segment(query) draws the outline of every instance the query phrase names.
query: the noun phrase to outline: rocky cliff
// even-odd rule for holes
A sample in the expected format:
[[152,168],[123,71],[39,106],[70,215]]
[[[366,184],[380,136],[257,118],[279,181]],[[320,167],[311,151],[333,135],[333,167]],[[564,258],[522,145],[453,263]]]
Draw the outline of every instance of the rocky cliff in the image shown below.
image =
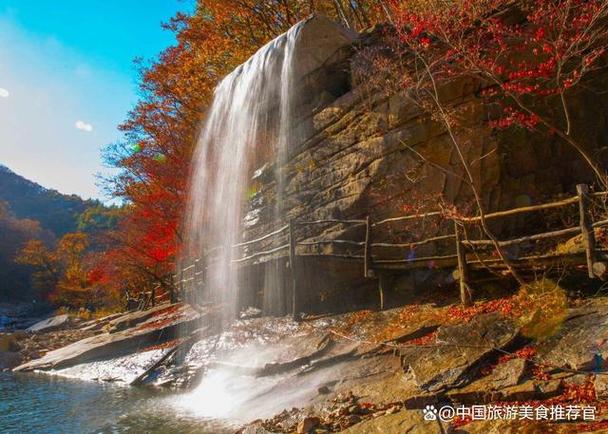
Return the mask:
[[[464,173],[446,129],[405,96],[405,92],[373,87],[355,77],[354,65],[362,61],[360,48],[383,44],[381,30],[362,34],[351,46],[342,48],[318,69],[310,73],[308,81],[316,84],[294,133],[298,140],[291,147],[288,160],[281,165],[270,162],[257,171],[252,181],[252,195],[246,221],[246,238],[252,238],[269,232],[289,219],[302,220],[363,218],[369,214],[371,221],[418,212],[436,210],[441,202],[475,214],[471,188],[463,181]],[[592,181],[592,174],[580,157],[558,138],[517,128],[496,132],[488,126],[489,109],[478,98],[479,86],[469,79],[455,80],[441,90],[443,99],[461,113],[462,123],[458,126],[457,134],[488,212],[539,203],[575,191],[576,183]],[[608,97],[589,91],[582,91],[572,97],[570,103],[573,116],[573,134],[596,155],[603,155],[608,134],[607,117]],[[374,233],[374,241],[408,242],[420,237],[446,233],[452,229],[451,222],[430,221],[422,225],[392,225]],[[327,259],[317,259],[316,266],[326,270],[311,277],[317,292],[324,292],[319,288],[342,286],[334,279],[328,284],[328,276],[341,275],[339,281],[352,288],[356,275],[362,285],[360,266]],[[363,228],[340,225],[327,225],[314,228],[299,228],[298,239],[339,238],[363,240]],[[507,236],[513,232],[524,235],[533,222],[537,233],[552,223],[545,214],[533,221],[517,219],[494,229],[499,236]],[[301,249],[306,253],[324,252],[355,253],[361,251],[351,247],[325,245]],[[441,251],[443,246],[430,244],[416,254],[433,254]],[[382,256],[402,258],[403,251],[386,249]],[[282,195],[282,211],[275,213],[277,193]],[[284,191],[276,192],[279,173],[284,179]],[[595,77],[595,86],[605,84],[606,77]],[[277,215],[285,216],[282,222],[275,221]]]

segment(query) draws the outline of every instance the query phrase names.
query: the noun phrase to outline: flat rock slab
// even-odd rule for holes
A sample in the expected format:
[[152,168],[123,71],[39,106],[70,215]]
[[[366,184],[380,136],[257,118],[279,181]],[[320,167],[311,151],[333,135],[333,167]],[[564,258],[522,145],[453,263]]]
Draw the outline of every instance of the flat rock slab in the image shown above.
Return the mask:
[[122,317],[131,313],[119,312],[120,313],[115,313],[104,317],[95,319],[82,323],[79,328],[85,331],[92,331],[99,330],[102,328],[112,320]]
[[498,389],[489,388],[487,382],[481,382],[480,384],[472,383],[463,388],[451,390],[446,395],[449,399],[456,403],[468,405],[485,404],[496,402],[504,402],[542,400],[557,396],[563,391],[563,383],[559,380],[538,381],[532,380],[527,380],[522,383],[511,386]]
[[72,322],[68,314],[64,314],[56,316],[40,321],[26,329],[26,331],[31,332],[48,332],[57,330],[65,328]]
[[174,311],[178,307],[182,304],[163,304],[144,311],[137,311],[129,312],[107,321],[108,327],[108,332],[113,333],[130,328],[131,328],[152,318]]
[[242,375],[265,376],[273,375],[289,371],[309,364],[323,356],[333,347],[334,343],[329,334],[312,333],[308,336],[292,336],[281,339],[277,345],[270,345],[266,348],[262,348],[257,344],[253,344],[232,354],[228,352],[224,357],[220,354],[217,361],[211,362],[208,366],[230,370]]
[[501,400],[507,400],[501,390],[510,388],[519,384],[525,373],[527,361],[523,359],[515,358],[499,365],[495,367],[492,373],[473,382],[461,388],[448,392],[448,395],[459,402],[476,402],[483,403]]
[[368,420],[350,427],[342,432],[346,434],[370,434],[374,433],[383,434],[401,434],[405,433],[412,434],[442,434],[446,432],[438,421],[425,421],[421,410],[403,410],[394,414],[382,416]]
[[521,420],[487,420],[485,421],[474,421],[463,426],[454,431],[455,434],[519,434],[526,433],[533,434],[540,433],[563,434],[588,433],[592,432],[601,433],[605,433],[604,429],[600,427],[596,429],[590,426],[582,427],[578,424],[566,423],[554,423],[543,420],[539,421]]
[[173,309],[166,309],[134,327],[115,333],[105,333],[86,338],[64,347],[49,352],[40,359],[33,360],[17,367],[15,371],[23,371],[57,369],[64,368],[81,363],[120,357],[147,345],[152,345],[174,339],[180,335],[189,333],[199,326],[200,314],[187,305],[173,305]]
[[436,392],[468,384],[475,376],[481,364],[492,354],[513,342],[518,333],[518,329],[512,321],[494,313],[489,313],[473,318],[470,322],[458,325],[441,327],[438,330],[435,345],[405,348],[401,350],[402,362],[405,368],[410,370],[419,388],[426,392]]
[[554,368],[561,368],[590,371],[607,369],[606,360],[608,356],[608,305],[596,305],[579,309],[572,309],[559,331],[553,336],[546,339],[537,346],[537,360]]

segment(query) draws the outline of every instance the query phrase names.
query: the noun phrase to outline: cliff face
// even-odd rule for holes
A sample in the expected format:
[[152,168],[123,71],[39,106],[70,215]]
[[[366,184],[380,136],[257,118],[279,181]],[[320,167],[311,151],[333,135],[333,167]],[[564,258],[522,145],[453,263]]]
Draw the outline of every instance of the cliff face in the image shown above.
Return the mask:
[[[432,119],[403,94],[372,91],[363,84],[354,87],[351,66],[358,56],[356,49],[349,49],[316,71],[317,77],[333,74],[332,88],[325,90],[319,85],[317,103],[321,105],[310,116],[302,120],[297,130],[298,143],[290,150],[289,160],[279,168],[285,180],[281,215],[288,219],[304,220],[361,218],[367,215],[374,220],[438,209],[439,200],[475,214],[471,188],[463,180],[465,176],[452,142],[442,124]],[[592,174],[580,157],[559,139],[515,128],[495,133],[488,127],[488,110],[476,95],[479,90],[471,80],[457,80],[442,90],[446,99],[462,114],[463,122],[457,129],[458,139],[470,164],[487,212],[538,203],[575,190],[576,183],[592,181]],[[607,117],[608,97],[582,92],[569,100],[573,118],[573,134],[596,155],[601,155],[608,138]],[[277,169],[267,164],[252,181],[255,190],[247,220],[247,238],[267,233],[283,223],[274,221]],[[446,233],[449,222],[431,222],[423,227],[396,225],[374,233],[374,241],[407,242],[421,236]],[[342,286],[328,276],[341,275],[340,282],[352,288],[356,273],[361,284],[361,265],[336,265],[326,260],[321,261],[327,272],[311,278],[316,288]],[[348,228],[342,225],[327,225],[298,231],[298,239],[337,238],[362,239],[362,228]],[[508,236],[511,231],[524,232],[531,221],[515,220],[506,226],[494,228],[499,236]],[[342,252],[355,250],[326,246],[301,248],[309,252]],[[428,245],[420,253],[436,253],[442,246]],[[541,215],[535,224],[545,224]],[[393,250],[388,256],[404,254]],[[603,76],[595,81],[607,82]]]

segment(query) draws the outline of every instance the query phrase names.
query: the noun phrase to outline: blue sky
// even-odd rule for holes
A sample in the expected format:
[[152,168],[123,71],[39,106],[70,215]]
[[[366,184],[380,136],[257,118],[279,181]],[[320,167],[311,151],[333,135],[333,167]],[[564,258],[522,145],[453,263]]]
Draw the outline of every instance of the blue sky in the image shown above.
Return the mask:
[[178,11],[192,10],[192,0],[106,0],[102,1],[64,0],[0,0],[0,162],[16,172],[45,186],[63,192],[104,199],[96,184],[95,174],[109,171],[101,165],[100,151],[102,147],[120,138],[117,128],[137,99],[137,72],[133,65],[134,57],[152,58],[174,41],[173,35],[159,26]]

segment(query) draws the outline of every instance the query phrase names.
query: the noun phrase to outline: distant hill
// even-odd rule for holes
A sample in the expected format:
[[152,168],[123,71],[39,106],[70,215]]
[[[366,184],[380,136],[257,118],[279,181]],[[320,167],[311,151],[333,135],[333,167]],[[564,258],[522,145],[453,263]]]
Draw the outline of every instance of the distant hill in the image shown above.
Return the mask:
[[19,219],[30,219],[39,221],[42,228],[49,230],[59,237],[69,232],[75,232],[78,228],[78,217],[87,209],[101,205],[99,201],[91,200],[83,200],[80,196],[62,194],[55,190],[48,189],[15,173],[5,166],[0,164],[0,201],[5,201],[9,206],[12,213]]

